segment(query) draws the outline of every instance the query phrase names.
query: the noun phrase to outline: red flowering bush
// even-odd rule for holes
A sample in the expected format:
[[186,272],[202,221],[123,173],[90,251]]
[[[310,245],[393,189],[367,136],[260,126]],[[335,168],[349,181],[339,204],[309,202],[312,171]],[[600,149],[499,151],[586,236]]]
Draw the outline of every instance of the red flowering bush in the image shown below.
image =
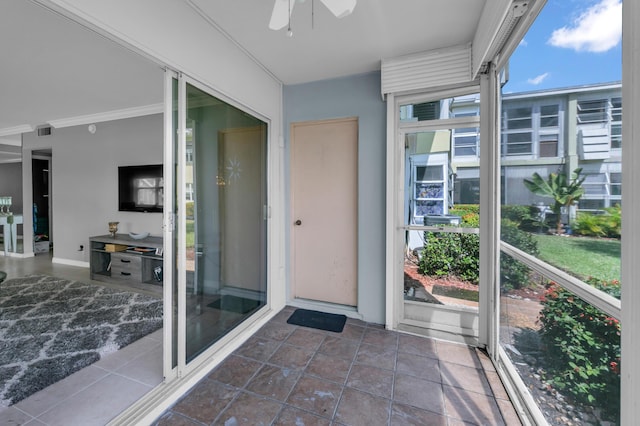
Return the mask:
[[[545,357],[545,370],[548,375],[547,379],[552,385],[563,393],[571,396],[578,402],[601,408],[603,413],[614,421],[619,419],[620,378],[620,334],[621,326],[619,321],[594,307],[555,283],[550,283],[543,298],[539,320],[542,326],[540,331]],[[616,280],[609,282],[591,279],[589,284],[617,298],[620,298],[620,283]]]

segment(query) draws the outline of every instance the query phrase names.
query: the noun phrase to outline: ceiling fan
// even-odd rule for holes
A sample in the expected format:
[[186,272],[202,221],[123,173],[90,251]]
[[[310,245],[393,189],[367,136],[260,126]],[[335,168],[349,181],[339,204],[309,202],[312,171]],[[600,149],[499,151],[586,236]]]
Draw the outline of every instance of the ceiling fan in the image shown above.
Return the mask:
[[[290,23],[291,14],[296,1],[297,0],[275,0],[271,19],[268,27],[273,30],[280,30]],[[319,0],[338,18],[342,18],[352,13],[358,0]]]

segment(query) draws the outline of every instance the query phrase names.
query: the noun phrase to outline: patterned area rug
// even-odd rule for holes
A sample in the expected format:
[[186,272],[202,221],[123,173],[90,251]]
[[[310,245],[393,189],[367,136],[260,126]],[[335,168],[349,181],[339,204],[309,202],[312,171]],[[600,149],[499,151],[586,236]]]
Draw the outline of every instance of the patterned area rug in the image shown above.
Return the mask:
[[100,286],[46,276],[30,276],[23,278],[11,279],[0,284],[0,406],[11,405],[79,370],[99,360],[102,356],[111,353],[162,327],[162,300],[141,294],[116,290]]

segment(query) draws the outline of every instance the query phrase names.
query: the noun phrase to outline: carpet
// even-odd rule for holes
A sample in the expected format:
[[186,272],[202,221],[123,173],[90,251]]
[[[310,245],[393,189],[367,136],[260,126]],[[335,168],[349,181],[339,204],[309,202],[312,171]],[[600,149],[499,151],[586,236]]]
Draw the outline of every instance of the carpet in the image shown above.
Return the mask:
[[7,280],[0,285],[0,406],[11,405],[81,369],[97,361],[102,357],[119,349],[162,327],[162,300],[149,296],[85,283],[39,275]]
[[344,315],[333,314],[310,310],[300,309],[296,309],[287,321],[287,323],[312,328],[340,333],[342,332],[346,321],[346,316]]
[[207,305],[207,306],[212,308],[219,309],[236,313],[245,314],[252,311],[260,306],[260,301],[253,299],[244,298],[231,295],[224,295],[219,299]]

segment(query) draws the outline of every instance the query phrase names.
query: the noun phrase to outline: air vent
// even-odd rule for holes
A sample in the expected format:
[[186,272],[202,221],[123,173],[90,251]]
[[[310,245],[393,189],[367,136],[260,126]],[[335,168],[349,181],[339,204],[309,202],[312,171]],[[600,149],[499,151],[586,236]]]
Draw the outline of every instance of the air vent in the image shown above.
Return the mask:
[[43,136],[47,136],[51,135],[51,132],[52,128],[48,126],[46,127],[41,127],[37,129],[37,133],[39,137]]

